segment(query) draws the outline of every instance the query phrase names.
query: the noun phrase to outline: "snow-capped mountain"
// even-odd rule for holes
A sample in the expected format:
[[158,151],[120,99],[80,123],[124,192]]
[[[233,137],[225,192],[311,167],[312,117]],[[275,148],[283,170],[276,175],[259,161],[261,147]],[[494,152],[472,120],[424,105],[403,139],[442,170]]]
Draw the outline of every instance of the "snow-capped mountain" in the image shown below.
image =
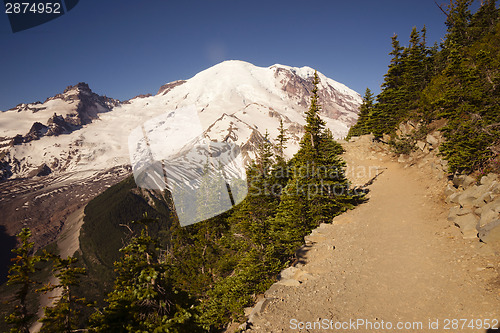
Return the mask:
[[[186,177],[193,179],[199,176],[206,163],[206,156],[227,150],[227,143],[241,153],[241,159],[227,162],[227,174],[243,175],[242,165],[252,159],[267,130],[272,141],[277,137],[279,124],[282,120],[290,138],[286,154],[291,157],[298,149],[313,84],[314,69],[307,67],[298,68],[281,65],[275,65],[265,68],[241,61],[226,61],[199,73],[190,79],[171,82],[160,87],[156,95],[142,95],[125,102],[94,94],[86,84],[80,83],[41,103],[21,104],[0,114],[0,209],[3,213],[0,224],[6,226],[8,234],[13,235],[23,226],[32,227],[37,244],[43,245],[55,239],[68,215],[85,205],[93,197],[141,167],[145,157],[150,156],[150,166],[158,165],[180,181]],[[318,72],[320,80],[319,89],[322,117],[336,138],[344,137],[357,118],[358,108],[362,101],[360,94]],[[217,142],[223,144],[206,147],[205,142]]]
[[[230,140],[242,146],[248,160],[252,157],[255,144],[266,130],[275,139],[280,119],[282,119],[291,137],[287,153],[291,155],[297,150],[312,87],[313,69],[308,67],[297,68],[275,64],[267,68],[258,67],[242,61],[226,61],[199,73],[189,80],[177,81],[162,86],[156,95],[138,97],[123,103],[93,94],[85,83],[66,88],[64,93],[48,99],[43,103],[23,104],[0,114],[0,154],[4,178],[26,177],[45,164],[45,174],[49,171],[57,173],[107,169],[116,166],[130,164],[128,138],[131,132],[138,126],[156,117],[194,106],[198,113],[198,120],[205,135],[216,141]],[[343,85],[318,73],[320,78],[319,92],[323,118],[336,137],[343,137],[357,118],[357,109],[361,102],[360,95]],[[190,128],[177,129],[182,132],[181,140],[173,144],[170,138],[164,142],[174,151],[188,141]]]

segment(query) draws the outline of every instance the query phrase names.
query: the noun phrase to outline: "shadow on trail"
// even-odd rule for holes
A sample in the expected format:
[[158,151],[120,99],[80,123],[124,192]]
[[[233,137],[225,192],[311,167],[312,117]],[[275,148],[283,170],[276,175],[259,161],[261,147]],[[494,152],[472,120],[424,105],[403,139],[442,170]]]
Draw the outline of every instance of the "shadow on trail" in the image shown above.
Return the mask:
[[308,243],[310,244],[305,244],[298,249],[295,253],[295,260],[292,264],[291,266],[295,266],[299,264],[301,265],[305,265],[307,262],[307,254],[311,249],[314,243]]

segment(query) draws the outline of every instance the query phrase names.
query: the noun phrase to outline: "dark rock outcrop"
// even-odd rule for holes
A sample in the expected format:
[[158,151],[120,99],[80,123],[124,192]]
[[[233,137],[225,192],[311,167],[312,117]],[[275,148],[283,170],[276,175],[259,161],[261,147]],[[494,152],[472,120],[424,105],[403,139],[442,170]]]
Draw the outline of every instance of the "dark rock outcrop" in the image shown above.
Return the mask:
[[176,80],[178,81],[174,81],[161,86],[158,91],[157,95],[163,95],[167,93],[172,90],[172,89],[185,83],[187,81],[183,80]]
[[49,175],[51,172],[51,170],[45,163],[41,165],[36,169],[29,173],[28,177],[32,177],[39,176],[37,177],[45,176]]
[[[60,99],[71,104],[76,102],[76,110],[64,117],[55,113],[52,117],[48,119],[46,125],[39,122],[35,122],[28,133],[24,135],[20,134],[16,135],[11,141],[11,145],[16,145],[37,140],[44,136],[55,136],[63,134],[68,134],[76,130],[98,118],[99,113],[107,112],[122,102],[94,93],[86,83],[81,82],[73,86],[68,86],[63,93],[47,99],[44,104],[52,100]],[[32,112],[36,112],[47,108],[43,107],[35,108],[32,106],[42,104],[39,102],[31,104],[21,104],[13,108],[20,112],[27,111]]]

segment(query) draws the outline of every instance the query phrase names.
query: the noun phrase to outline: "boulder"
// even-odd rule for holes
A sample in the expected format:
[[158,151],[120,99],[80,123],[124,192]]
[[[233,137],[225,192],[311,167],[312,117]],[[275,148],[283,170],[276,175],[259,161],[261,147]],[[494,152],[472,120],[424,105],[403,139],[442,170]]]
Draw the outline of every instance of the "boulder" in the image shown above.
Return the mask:
[[500,182],[496,181],[494,181],[489,185],[488,190],[494,194],[500,194]]
[[437,138],[430,134],[428,134],[426,138],[426,142],[432,146],[433,148],[437,148],[437,147],[439,144],[439,142]]
[[455,175],[453,178],[453,184],[457,187],[462,186],[460,187],[466,188],[475,183],[476,181],[473,177],[466,175]]
[[465,175],[462,186],[465,188],[466,188],[476,183],[477,182],[475,178],[472,177],[467,175],[466,177]]
[[300,269],[293,266],[291,266],[282,271],[281,272],[278,277],[278,280],[281,280],[292,279],[302,271]]
[[482,214],[483,211],[492,210],[498,213],[499,211],[500,213],[500,197],[496,197],[494,200],[486,204],[482,207],[475,210],[476,213],[478,214]]
[[495,220],[479,230],[479,238],[484,242],[490,244],[500,244],[500,220]]
[[407,161],[404,155],[402,153],[398,158],[398,163],[403,163],[407,162]]
[[462,193],[461,192],[457,192],[455,193],[454,193],[447,197],[446,200],[447,203],[458,203],[458,199]]
[[445,196],[448,197],[457,192],[456,188],[450,184],[448,184],[444,191]]
[[493,173],[489,173],[488,175],[482,177],[480,181],[481,184],[484,185],[491,185],[494,181],[498,181],[498,175]]
[[399,132],[404,135],[408,135],[411,134],[411,133],[414,128],[414,126],[408,123],[403,123],[403,122],[399,124],[398,130]]
[[473,206],[473,202],[475,202],[477,198],[472,194],[465,192],[463,192],[458,198],[458,203],[463,207],[471,207]]
[[483,212],[481,214],[480,219],[478,223],[478,227],[481,228],[492,222],[492,221],[500,219],[500,213],[493,210],[493,209],[489,209],[487,210],[483,210]]
[[486,204],[494,200],[495,199],[495,195],[491,192],[488,192],[484,193],[480,196],[473,202],[473,206],[476,207],[482,207]]
[[457,216],[461,216],[465,215],[472,214],[472,210],[467,208],[462,208],[458,206],[455,206],[451,208],[448,215],[448,220],[454,222]]
[[422,141],[417,141],[417,143],[416,144],[419,149],[423,151],[426,145],[426,143]]
[[478,219],[474,214],[470,213],[469,214],[458,216],[454,219],[454,223],[459,227],[463,235],[464,240],[465,239],[469,239],[477,237],[477,231],[476,227],[478,220]]
[[256,317],[260,316],[272,300],[273,299],[263,298],[265,299],[261,299],[253,308],[248,316],[248,320],[249,322],[253,322],[254,321]]

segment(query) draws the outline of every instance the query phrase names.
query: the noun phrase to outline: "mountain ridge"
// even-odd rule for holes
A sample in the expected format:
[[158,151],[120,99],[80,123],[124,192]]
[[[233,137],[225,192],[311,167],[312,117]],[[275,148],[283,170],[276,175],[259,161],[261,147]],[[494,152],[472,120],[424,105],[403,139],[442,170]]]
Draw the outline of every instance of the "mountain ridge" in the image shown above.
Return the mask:
[[[173,112],[182,107],[193,105],[197,108],[203,128],[208,128],[224,113],[232,115],[262,132],[267,129],[273,138],[280,118],[294,131],[303,125],[303,113],[307,106],[313,69],[309,67],[298,68],[281,65],[275,65],[265,68],[241,61],[226,61],[203,71],[188,80],[173,81],[162,86],[155,96],[141,95],[123,102],[93,93],[87,84],[83,83],[67,87],[63,93],[46,99],[44,103],[19,104],[16,108],[0,113],[0,157],[2,164],[10,164],[10,172],[3,172],[3,177],[25,177],[32,171],[44,164],[48,165],[51,170],[58,172],[85,170],[105,153],[113,157],[98,162],[100,168],[128,164],[128,154],[126,150],[126,130],[131,131],[134,125],[145,121],[165,112]],[[335,137],[345,136],[349,126],[355,122],[361,99],[360,95],[341,84],[320,74],[320,99],[337,102],[324,102],[323,115]],[[120,132],[115,129],[113,135],[105,135],[116,125],[124,130]],[[298,135],[290,145],[295,147],[290,153],[297,149]],[[35,141],[36,149],[29,149],[26,144]],[[69,135],[50,140],[49,136],[58,136],[65,134]],[[62,151],[68,152],[69,157],[63,156]],[[91,136],[101,139],[92,142]],[[56,145],[61,145],[60,149],[52,149]],[[23,111],[23,120],[18,116]]]

